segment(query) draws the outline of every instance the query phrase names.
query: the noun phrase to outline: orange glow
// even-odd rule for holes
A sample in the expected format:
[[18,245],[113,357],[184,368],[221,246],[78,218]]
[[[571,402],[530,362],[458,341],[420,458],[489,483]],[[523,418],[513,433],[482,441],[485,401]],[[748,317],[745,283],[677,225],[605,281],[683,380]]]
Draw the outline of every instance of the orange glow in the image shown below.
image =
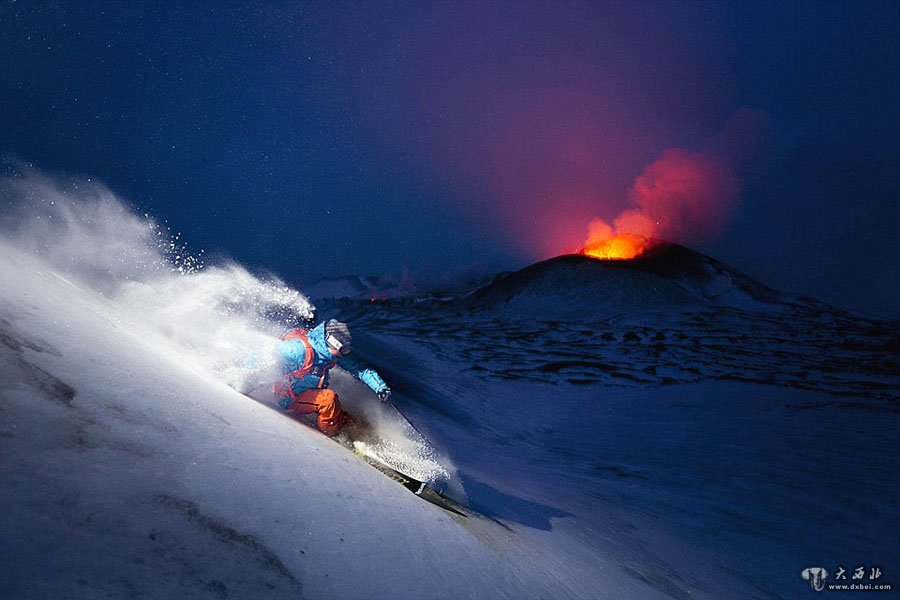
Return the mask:
[[590,222],[587,238],[579,253],[600,259],[625,260],[636,258],[646,252],[660,239],[675,241],[711,237],[722,228],[737,201],[740,185],[728,166],[710,155],[674,149],[669,149],[643,171],[630,190],[628,200],[633,206],[623,210],[609,222],[598,218]]
[[644,236],[628,233],[621,233],[602,238],[594,237],[588,240],[581,252],[585,255],[600,259],[611,260],[623,260],[632,259],[640,255],[648,248],[650,240]]

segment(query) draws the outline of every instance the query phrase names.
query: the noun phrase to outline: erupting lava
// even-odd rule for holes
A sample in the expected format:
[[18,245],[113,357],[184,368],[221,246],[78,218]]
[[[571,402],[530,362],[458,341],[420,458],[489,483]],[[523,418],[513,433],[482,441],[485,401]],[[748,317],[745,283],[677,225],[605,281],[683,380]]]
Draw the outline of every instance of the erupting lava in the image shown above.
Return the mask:
[[631,210],[621,213],[612,226],[602,219],[596,219],[590,222],[588,235],[583,247],[577,252],[597,259],[610,260],[624,260],[633,259],[639,256],[653,245],[654,234],[657,224],[638,211]]
[[580,252],[585,255],[600,259],[611,260],[623,260],[632,259],[643,253],[650,246],[650,240],[644,236],[628,233],[620,233],[604,238],[590,238]]
[[628,193],[628,206],[609,222],[598,218],[590,222],[587,239],[579,252],[585,255],[601,259],[624,260],[633,259],[648,251],[659,240],[663,239],[681,242],[711,237],[720,231],[730,215],[738,199],[740,183],[727,163],[708,153],[690,152],[674,148],[667,150],[654,162],[645,168]]

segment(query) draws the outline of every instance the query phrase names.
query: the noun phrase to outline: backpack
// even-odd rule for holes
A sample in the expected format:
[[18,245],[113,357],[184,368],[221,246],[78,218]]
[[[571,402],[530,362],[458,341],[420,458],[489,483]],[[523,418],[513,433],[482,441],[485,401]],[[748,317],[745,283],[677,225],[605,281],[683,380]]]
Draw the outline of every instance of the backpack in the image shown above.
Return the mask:
[[315,353],[308,339],[309,330],[302,328],[294,328],[289,330],[280,337],[281,341],[289,341],[298,339],[303,342],[306,351],[303,363],[299,368],[284,376],[286,380],[290,378],[301,379],[312,371]]
[[[280,384],[276,384],[276,392],[285,394],[292,399],[296,399],[298,397],[290,383],[292,379],[301,379],[314,371],[315,365],[315,357],[316,353],[308,339],[309,330],[302,328],[294,328],[289,330],[280,337],[281,341],[288,341],[298,339],[302,341],[305,347],[305,355],[303,363],[300,367],[289,373],[283,376],[283,382]],[[335,364],[333,360],[330,364],[325,365],[322,371],[317,388],[323,389],[329,368]]]

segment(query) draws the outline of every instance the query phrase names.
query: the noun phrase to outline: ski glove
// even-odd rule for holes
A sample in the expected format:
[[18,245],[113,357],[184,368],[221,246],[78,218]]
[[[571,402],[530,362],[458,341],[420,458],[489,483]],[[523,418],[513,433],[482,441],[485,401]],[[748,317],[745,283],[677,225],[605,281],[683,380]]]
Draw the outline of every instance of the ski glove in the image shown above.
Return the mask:
[[358,373],[358,378],[377,394],[382,401],[385,401],[390,395],[391,390],[377,372],[371,369],[366,369]]

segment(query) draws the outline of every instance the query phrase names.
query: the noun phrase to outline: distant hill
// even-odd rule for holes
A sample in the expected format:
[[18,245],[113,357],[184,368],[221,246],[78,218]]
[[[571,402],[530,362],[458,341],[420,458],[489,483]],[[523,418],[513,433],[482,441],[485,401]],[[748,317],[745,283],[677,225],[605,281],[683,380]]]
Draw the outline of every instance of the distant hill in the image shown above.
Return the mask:
[[377,295],[380,286],[377,278],[369,278],[357,276],[341,276],[339,277],[326,277],[302,288],[305,295],[313,301],[325,298],[336,298],[369,299]]
[[437,298],[461,296],[483,286],[496,276],[489,273],[482,268],[471,267],[466,269],[447,273],[416,275],[406,274],[400,277],[392,276],[359,276],[351,275],[335,277],[325,277],[302,287],[304,294],[313,301],[331,299],[378,300],[391,300],[421,298]]

